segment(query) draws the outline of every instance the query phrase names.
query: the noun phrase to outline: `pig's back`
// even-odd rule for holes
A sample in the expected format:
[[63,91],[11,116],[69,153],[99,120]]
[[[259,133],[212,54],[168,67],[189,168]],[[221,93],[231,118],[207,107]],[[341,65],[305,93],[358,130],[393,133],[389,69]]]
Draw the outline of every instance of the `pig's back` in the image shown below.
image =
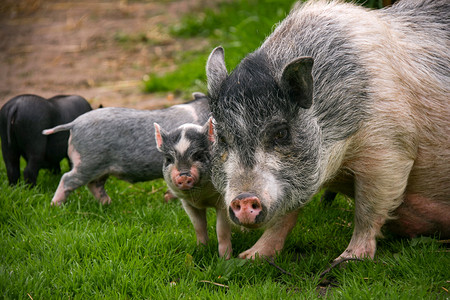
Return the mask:
[[[386,136],[377,137],[383,143],[395,136],[403,137],[401,143],[406,155],[415,159],[408,189],[415,192],[441,191],[437,197],[450,194],[450,185],[446,184],[450,178],[450,111],[448,97],[450,93],[450,33],[450,0],[415,0],[402,1],[389,8],[374,11],[337,1],[313,1],[297,7],[274,31],[257,51],[266,56],[274,67],[275,77],[279,79],[286,64],[300,56],[310,56],[314,58],[313,76],[314,80],[314,100],[311,113],[315,115],[321,128],[324,143],[347,139],[362,128],[367,132],[385,132]],[[432,174],[439,174],[439,180]]]

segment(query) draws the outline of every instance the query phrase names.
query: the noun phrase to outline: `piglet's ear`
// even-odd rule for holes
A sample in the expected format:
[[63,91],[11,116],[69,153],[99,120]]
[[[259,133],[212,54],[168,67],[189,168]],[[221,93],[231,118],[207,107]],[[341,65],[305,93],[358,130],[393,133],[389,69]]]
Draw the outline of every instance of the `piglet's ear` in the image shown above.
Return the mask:
[[314,61],[313,57],[301,57],[292,61],[287,65],[283,71],[281,79],[281,87],[285,90],[287,94],[290,99],[298,104],[303,108],[306,109],[310,108],[313,102],[313,84],[312,69]]
[[206,96],[206,95],[200,92],[193,92],[192,95],[193,99],[197,100],[198,99],[205,98]]
[[208,135],[208,140],[213,143],[215,142],[214,129],[214,121],[213,117],[210,117],[203,127],[203,132]]
[[155,134],[155,138],[157,146],[157,149],[160,151],[162,151],[161,148],[163,144],[163,140],[164,132],[161,128],[159,124],[155,123],[154,122]]
[[223,82],[227,78],[228,74],[225,63],[224,56],[224,49],[219,46],[212,51],[207,61],[206,67],[206,71],[208,86],[208,91],[210,95],[214,98],[216,97]]

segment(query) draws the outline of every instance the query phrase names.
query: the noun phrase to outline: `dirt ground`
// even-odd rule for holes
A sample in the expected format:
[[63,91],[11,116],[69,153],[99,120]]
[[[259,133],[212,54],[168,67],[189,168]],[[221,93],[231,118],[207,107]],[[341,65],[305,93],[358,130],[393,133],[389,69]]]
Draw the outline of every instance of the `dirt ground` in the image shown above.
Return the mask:
[[215,1],[197,0],[162,0],[152,1],[136,0],[132,1],[122,0],[74,0],[70,1],[36,0],[0,0],[0,106],[14,96],[25,93],[31,93],[49,97],[59,94],[77,94],[86,98],[95,109],[100,104],[106,107],[117,106],[145,109],[153,109],[184,101],[169,93],[160,95],[146,94],[142,92],[142,77],[151,72],[163,73],[175,69],[174,57],[181,51],[209,48],[207,41],[201,40],[176,40],[168,34],[168,28],[179,21],[185,13],[198,10]]

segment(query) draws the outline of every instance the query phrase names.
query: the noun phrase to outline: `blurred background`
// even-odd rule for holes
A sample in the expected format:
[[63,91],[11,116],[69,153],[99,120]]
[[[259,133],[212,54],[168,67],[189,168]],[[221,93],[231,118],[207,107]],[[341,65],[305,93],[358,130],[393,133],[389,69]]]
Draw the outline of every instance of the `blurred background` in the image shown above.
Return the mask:
[[[82,0],[64,1],[42,0],[1,0],[0,5],[0,107],[9,99],[22,93],[31,93],[46,97],[58,94],[77,94],[87,98],[94,108],[100,105],[129,107],[143,109],[154,109],[187,101],[195,91],[206,92],[205,64],[210,51],[219,44],[225,47],[227,66],[230,71],[248,53],[257,48],[272,30],[274,25],[285,17],[295,0],[268,0],[264,1],[248,0],[157,0],[153,1],[137,0],[112,0],[94,1]],[[392,3],[387,0],[358,1],[369,8],[380,8]]]

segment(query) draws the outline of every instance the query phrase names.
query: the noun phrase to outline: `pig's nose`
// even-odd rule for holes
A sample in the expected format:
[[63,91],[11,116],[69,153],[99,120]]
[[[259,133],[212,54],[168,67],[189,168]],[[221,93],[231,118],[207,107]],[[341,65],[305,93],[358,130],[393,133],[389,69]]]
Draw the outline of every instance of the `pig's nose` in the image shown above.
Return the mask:
[[261,202],[257,196],[249,193],[242,193],[235,198],[231,203],[229,209],[230,217],[232,221],[239,225],[249,226],[254,225],[261,221],[264,217],[263,208]]
[[175,181],[176,182],[174,182],[178,189],[183,190],[187,190],[191,189],[194,185],[194,178],[188,173],[180,173],[180,175],[176,176]]

